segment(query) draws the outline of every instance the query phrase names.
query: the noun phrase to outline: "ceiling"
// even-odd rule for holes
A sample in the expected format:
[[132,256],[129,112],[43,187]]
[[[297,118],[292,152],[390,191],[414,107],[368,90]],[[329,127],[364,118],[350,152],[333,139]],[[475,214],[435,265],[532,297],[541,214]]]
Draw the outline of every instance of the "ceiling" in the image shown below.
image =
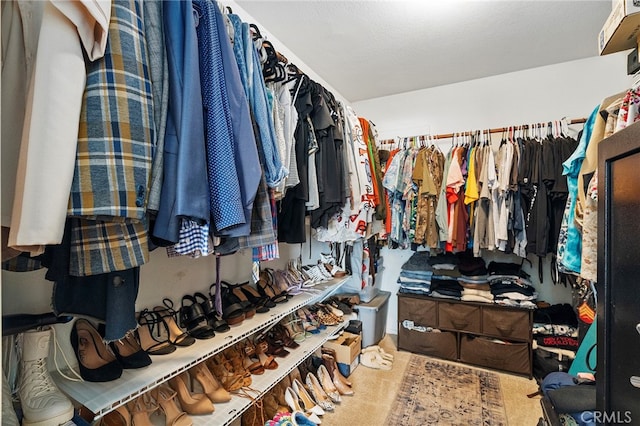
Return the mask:
[[235,1],[308,66],[350,102],[358,101],[584,58],[598,55],[596,37],[611,11],[611,0],[589,1],[568,0],[564,1],[472,1],[450,0],[378,1],[250,1]]

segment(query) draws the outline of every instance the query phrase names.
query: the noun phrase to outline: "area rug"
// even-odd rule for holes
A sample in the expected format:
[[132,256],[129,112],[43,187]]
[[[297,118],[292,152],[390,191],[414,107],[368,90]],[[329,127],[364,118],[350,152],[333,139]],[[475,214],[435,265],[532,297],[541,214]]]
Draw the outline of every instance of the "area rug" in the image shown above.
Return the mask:
[[389,425],[417,426],[428,425],[506,425],[507,422],[499,376],[494,373],[474,369],[464,366],[437,361],[430,358],[413,354],[410,360],[399,392],[392,406],[389,416],[384,424]]

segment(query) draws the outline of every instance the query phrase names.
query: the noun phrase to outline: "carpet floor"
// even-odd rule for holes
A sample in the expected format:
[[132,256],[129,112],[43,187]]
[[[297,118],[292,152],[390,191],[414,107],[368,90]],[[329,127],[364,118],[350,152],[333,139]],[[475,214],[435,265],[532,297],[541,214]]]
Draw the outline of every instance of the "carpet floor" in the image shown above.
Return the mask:
[[[529,399],[526,395],[535,392],[538,388],[536,382],[525,377],[513,375],[423,356],[415,356],[411,352],[397,351],[396,336],[388,335],[379,343],[387,352],[394,355],[393,369],[389,371],[369,369],[360,364],[349,378],[353,383],[355,396],[345,396],[334,412],[325,414],[322,419],[322,426],[365,425],[391,425],[436,424],[443,425],[466,424],[483,424],[492,425],[505,424],[518,426],[535,425],[542,414],[538,397]],[[419,406],[409,407],[409,398],[413,389],[404,378],[412,360],[418,359],[424,371],[427,364],[442,366],[435,370],[441,375],[445,372],[464,371],[466,377],[476,378],[476,387],[483,377],[490,382],[484,387],[485,391],[491,394],[492,401],[502,399],[502,406],[498,408],[494,406],[494,417],[498,422],[484,421],[489,414],[481,414],[477,415],[470,412],[463,424],[451,418],[432,403],[426,402]],[[449,412],[458,410],[469,409],[467,401],[471,391],[457,392],[459,385],[454,376],[449,383],[444,376],[438,382],[445,385],[439,391],[447,395],[446,400],[451,401]],[[407,404],[397,405],[396,401],[404,392]],[[432,415],[432,423],[426,422],[427,414]],[[423,379],[428,380],[428,374],[421,372]],[[475,402],[474,409],[483,404]],[[415,422],[409,418],[415,417]]]

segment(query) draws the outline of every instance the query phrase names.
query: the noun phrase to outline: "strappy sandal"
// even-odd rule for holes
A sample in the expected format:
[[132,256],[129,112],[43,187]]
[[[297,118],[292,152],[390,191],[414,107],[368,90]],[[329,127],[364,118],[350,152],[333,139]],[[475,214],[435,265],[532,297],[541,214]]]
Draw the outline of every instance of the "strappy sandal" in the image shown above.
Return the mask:
[[274,288],[275,279],[272,272],[271,268],[264,268],[260,273],[260,277],[258,283],[258,291],[263,295],[268,297],[275,303],[285,303],[288,299],[286,295],[279,292]]
[[270,332],[273,337],[275,342],[281,344],[287,348],[294,349],[298,348],[299,344],[293,339],[287,328],[282,325],[281,323],[277,323],[270,331]]
[[270,309],[276,306],[276,305],[270,298],[265,296],[261,296],[255,288],[251,286],[248,282],[246,282],[242,284],[241,283],[240,288],[247,298],[249,300],[253,302],[257,305],[260,305]]
[[[225,282],[222,283],[227,286],[233,294],[241,303],[245,308],[245,314],[246,316],[248,311],[255,313],[264,313],[269,312],[269,308],[264,306],[264,301],[267,298],[255,299],[256,298],[249,299],[246,295],[242,290],[242,286],[248,283],[236,284],[232,284]],[[251,318],[252,316],[250,312],[246,318]]]
[[173,301],[167,298],[163,299],[164,307],[160,306],[153,307],[153,310],[165,324],[169,334],[169,340],[173,345],[185,347],[195,343],[195,339],[185,332],[177,325],[176,320],[178,317],[178,313],[173,308]]
[[194,297],[190,295],[186,295],[182,297],[180,313],[180,318],[181,326],[186,329],[189,335],[202,340],[211,338],[215,336],[215,331],[207,322],[203,310],[199,303],[197,303]]
[[259,359],[255,345],[251,341],[247,339],[242,343],[242,347],[241,351],[244,356],[243,361],[244,367],[252,374],[259,375],[264,374],[265,368]]
[[154,312],[145,309],[140,312],[137,319],[140,326],[136,330],[141,347],[150,355],[165,355],[174,352],[177,348],[169,340],[169,333],[165,324],[159,316]]
[[209,358],[206,362],[207,367],[208,367],[223,387],[225,389],[229,392],[237,392],[245,386],[245,378],[243,375],[234,373],[232,366],[221,353]]
[[255,342],[256,353],[260,362],[264,367],[264,368],[269,370],[273,370],[278,368],[278,364],[275,360],[275,358],[267,353],[269,346],[267,342],[263,340],[259,340]]
[[211,290],[215,287],[215,283],[210,286],[210,296],[208,299],[203,293],[197,292],[194,295],[196,302],[200,304],[209,325],[217,332],[223,333],[229,331],[230,329],[229,325],[224,319],[220,318],[215,307],[215,295],[211,295]]

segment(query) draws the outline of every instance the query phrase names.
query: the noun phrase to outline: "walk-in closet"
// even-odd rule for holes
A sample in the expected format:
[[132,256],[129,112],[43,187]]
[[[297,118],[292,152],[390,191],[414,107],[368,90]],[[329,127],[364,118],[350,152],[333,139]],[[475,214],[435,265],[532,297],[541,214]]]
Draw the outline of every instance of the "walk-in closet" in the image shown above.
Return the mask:
[[636,239],[640,140],[640,7],[634,1],[400,0],[369,1],[174,0],[2,0],[1,202],[2,424],[12,426],[141,426],[542,425],[640,425],[640,292],[635,290],[640,251]]

